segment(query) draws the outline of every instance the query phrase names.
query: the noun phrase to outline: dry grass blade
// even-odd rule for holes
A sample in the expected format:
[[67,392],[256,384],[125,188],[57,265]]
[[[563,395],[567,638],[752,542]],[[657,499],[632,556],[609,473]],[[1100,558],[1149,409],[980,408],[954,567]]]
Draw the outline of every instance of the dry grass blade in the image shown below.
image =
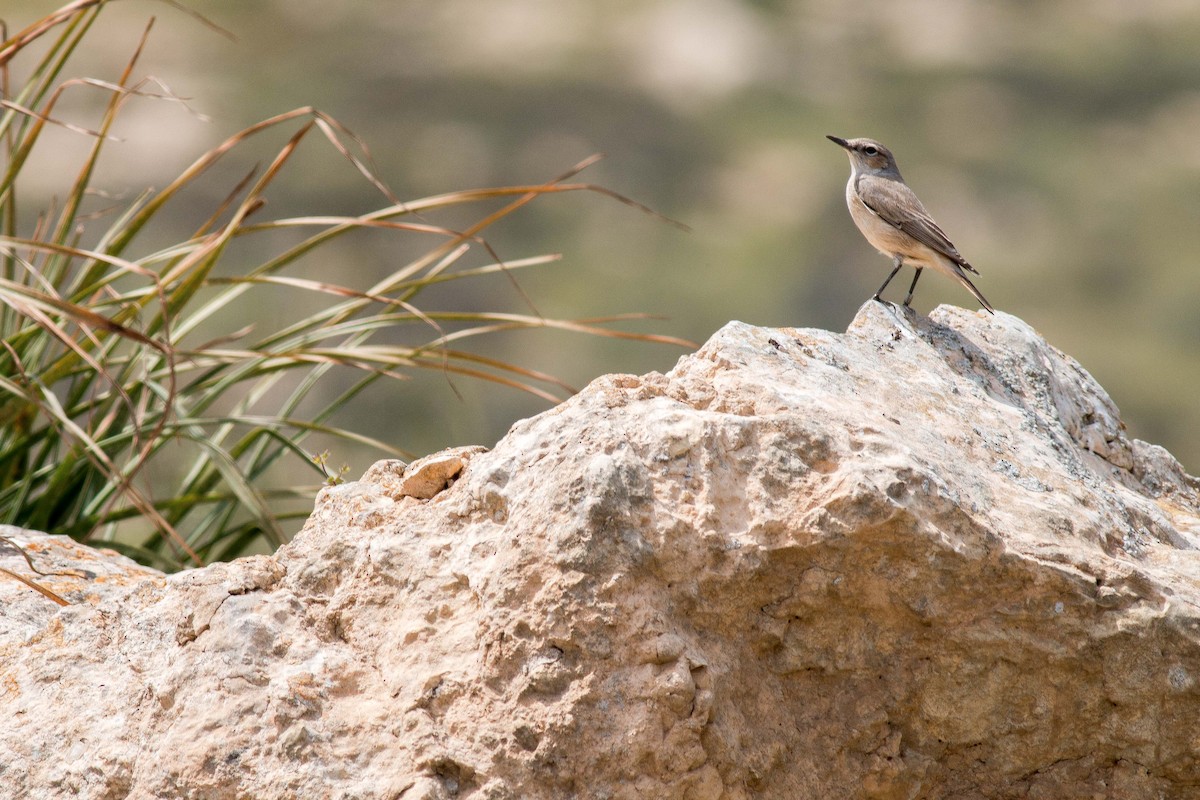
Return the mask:
[[260,276],[223,281],[230,283],[250,283],[298,288],[339,297],[365,300],[385,306],[398,308],[432,328],[440,335],[445,335],[443,328],[431,317],[411,303],[385,295],[376,295],[325,282],[284,276]]
[[349,138],[357,144],[362,151],[367,162],[371,161],[369,151],[364,141],[335,119],[319,111],[314,110],[314,122],[334,147],[355,166],[359,173],[381,192],[390,202],[404,208],[404,203],[378,178],[373,170],[368,168],[367,164],[356,157],[342,142],[338,134],[339,133]]
[[476,363],[497,370],[505,371],[520,375],[532,381],[549,384],[559,387],[568,394],[575,394],[578,389],[554,375],[524,367],[500,360],[464,351],[450,350],[439,348],[438,352],[446,359],[451,359]]
[[5,568],[0,567],[0,572],[18,581],[61,606],[67,606],[71,604],[68,601],[52,591],[20,575]]
[[5,536],[0,536],[0,541],[15,549],[23,558],[31,571],[40,576],[56,576],[87,577],[85,573],[81,570],[55,571],[43,571],[36,566],[26,550],[12,538]]
[[[81,326],[110,332],[152,348],[164,354],[169,352],[167,346],[135,330],[82,306],[55,297],[14,285],[7,281],[0,280],[0,300],[27,315],[32,315],[35,310],[61,312]],[[68,337],[69,341],[63,341],[83,358],[87,356],[78,346],[73,337]],[[50,319],[42,314],[38,321],[45,321]]]
[[476,200],[530,194],[534,195],[584,191],[598,193],[611,198],[651,216],[684,232],[692,232],[690,226],[663,214],[631,198],[596,184],[584,183],[558,183],[550,184],[497,187],[458,191],[430,197],[417,201],[411,201],[407,206],[413,211],[425,211]]
[[48,124],[54,125],[81,134],[94,137],[101,137],[105,136],[100,131],[90,129],[64,121],[54,119],[46,115],[33,110],[25,108],[14,102],[6,100],[0,100],[0,106]]
[[640,318],[640,315],[628,315],[573,321],[530,317],[525,315],[497,313],[458,314],[447,313],[432,313],[435,319],[491,320],[496,322],[492,325],[477,326],[457,331],[429,344],[430,348],[439,347],[450,342],[483,334],[513,329],[538,327],[553,328],[598,336],[659,343],[691,349],[698,347],[698,343],[675,337],[621,331],[600,327],[596,323]]
[[192,18],[211,30],[233,42],[238,41],[237,36],[227,29],[217,24],[203,15],[175,0],[158,0],[166,5]]
[[105,0],[77,0],[61,8],[49,15],[40,19],[0,45],[0,66],[5,65],[26,46],[57,26],[75,20],[82,11],[104,4]]

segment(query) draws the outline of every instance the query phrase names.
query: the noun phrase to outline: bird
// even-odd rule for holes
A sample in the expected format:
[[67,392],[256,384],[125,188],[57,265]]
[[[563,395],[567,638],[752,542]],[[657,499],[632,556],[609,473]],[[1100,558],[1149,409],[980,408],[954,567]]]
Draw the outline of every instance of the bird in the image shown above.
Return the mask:
[[915,267],[915,274],[903,306],[909,307],[922,269],[931,268],[960,282],[987,311],[994,314],[994,309],[965,273],[979,273],[959,252],[901,176],[892,152],[880,142],[867,138],[845,139],[828,134],[829,139],[843,148],[850,159],[851,174],[846,187],[846,199],[852,219],[862,234],[875,249],[893,260],[893,270],[872,298],[882,302],[880,295],[905,263]]

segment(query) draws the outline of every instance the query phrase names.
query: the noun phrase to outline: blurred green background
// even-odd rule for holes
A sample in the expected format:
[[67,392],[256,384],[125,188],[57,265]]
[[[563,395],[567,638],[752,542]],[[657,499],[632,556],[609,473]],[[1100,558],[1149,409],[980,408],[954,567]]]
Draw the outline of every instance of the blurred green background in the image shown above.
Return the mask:
[[[139,1],[112,5],[74,73],[113,78],[134,48],[145,17],[159,16],[140,70],[160,78],[208,122],[176,105],[144,99],[129,109],[101,180],[118,197],[165,184],[197,156],[247,124],[299,106],[313,105],[344,122],[369,144],[380,174],[402,199],[480,186],[544,181],[598,150],[609,156],[583,177],[640,200],[694,228],[689,235],[593,194],[543,197],[487,235],[505,259],[562,251],[561,264],[519,274],[520,285],[546,316],[584,317],[639,310],[667,318],[629,327],[703,340],[727,321],[843,330],[881,281],[889,264],[861,239],[844,208],[847,157],[823,135],[872,136],[891,146],[908,181],[980,274],[976,283],[997,308],[1019,316],[1084,365],[1116,399],[1134,436],[1165,445],[1193,472],[1200,470],[1200,61],[1200,4],[1175,0],[1003,2],[800,0],[443,0],[434,2],[221,1],[190,5],[239,37],[233,43],[166,5]],[[418,453],[458,444],[493,444],[513,422],[547,407],[535,397],[458,379],[459,400],[439,375],[429,373],[407,387],[381,384],[346,410],[339,421]],[[530,331],[493,339],[482,350],[560,376],[578,386],[603,373],[667,370],[682,353],[678,348]],[[362,213],[384,203],[343,161],[316,158],[290,194],[272,197],[272,214]],[[311,271],[365,287],[395,265],[394,240],[364,237],[326,251]],[[521,296],[502,278],[477,286],[468,306],[528,313]],[[966,292],[942,278],[923,280],[913,306],[923,313],[944,302],[975,308]],[[74,172],[63,132],[64,151],[46,159],[42,188],[50,197]],[[3,13],[12,31],[57,5],[9,0]],[[346,451],[331,455],[358,476],[376,455]],[[888,292],[898,301],[910,280],[905,273]]]

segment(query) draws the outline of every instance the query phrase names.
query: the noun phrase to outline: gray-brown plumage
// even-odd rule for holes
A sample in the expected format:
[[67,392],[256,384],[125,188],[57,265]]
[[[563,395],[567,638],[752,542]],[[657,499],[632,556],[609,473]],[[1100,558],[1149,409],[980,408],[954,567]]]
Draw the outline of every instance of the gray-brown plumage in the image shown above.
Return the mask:
[[914,267],[916,272],[904,305],[909,305],[923,268],[932,268],[958,281],[991,313],[994,309],[963,271],[979,274],[965,259],[930,215],[916,195],[903,181],[892,153],[879,142],[864,138],[846,140],[832,136],[827,137],[845,149],[850,159],[852,171],[846,190],[847,203],[853,220],[868,242],[883,254],[893,259],[894,269],[873,297],[880,300],[880,294],[905,263]]

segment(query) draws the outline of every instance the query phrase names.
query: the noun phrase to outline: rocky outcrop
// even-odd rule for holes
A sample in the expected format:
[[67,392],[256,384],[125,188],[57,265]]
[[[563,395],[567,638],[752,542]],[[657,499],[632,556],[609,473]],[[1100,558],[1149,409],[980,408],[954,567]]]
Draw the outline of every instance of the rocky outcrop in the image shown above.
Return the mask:
[[845,334],[730,324],[668,374],[604,376],[571,400],[515,427],[491,452],[457,451],[406,469],[377,464],[362,481],[324,490],[304,531],[280,552],[135,583],[62,587],[54,576],[40,579],[76,604],[61,609],[13,581],[0,584],[5,599],[23,591],[38,603],[0,625],[0,788],[9,797],[156,798],[694,798],[1192,798],[1200,796],[1200,502],[1197,485],[1163,449],[1126,437],[1116,407],[1089,375],[1018,319],[942,307],[924,319],[872,301]]

